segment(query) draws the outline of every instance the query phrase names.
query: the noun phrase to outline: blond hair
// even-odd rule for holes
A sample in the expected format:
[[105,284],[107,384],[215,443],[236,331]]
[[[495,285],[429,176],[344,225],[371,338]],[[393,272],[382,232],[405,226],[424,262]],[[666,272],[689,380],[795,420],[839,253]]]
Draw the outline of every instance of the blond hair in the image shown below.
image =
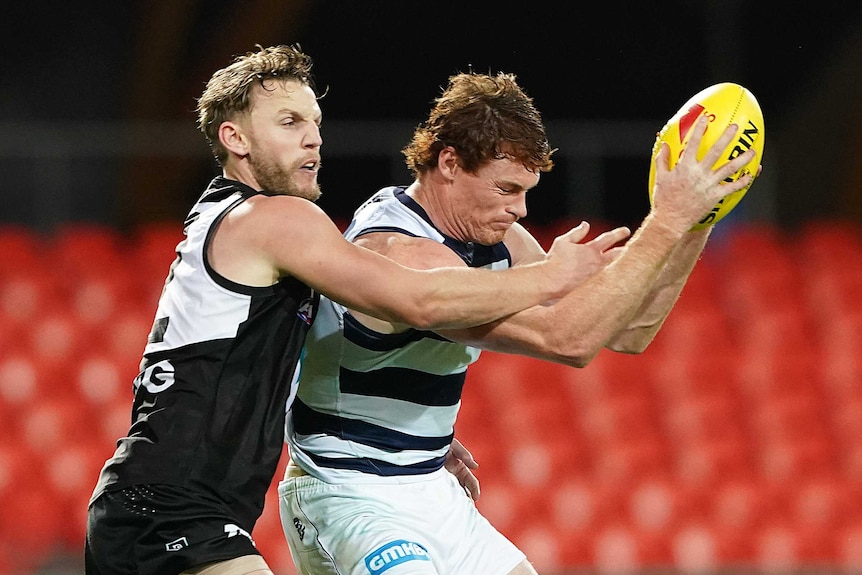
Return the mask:
[[263,86],[264,80],[273,78],[295,80],[314,89],[311,71],[312,63],[311,57],[302,52],[298,45],[292,46],[279,45],[266,48],[258,45],[258,51],[250,52],[238,57],[228,66],[215,72],[208,82],[202,95],[197,101],[198,127],[204,134],[217,161],[222,165],[228,154],[220,142],[218,132],[222,123],[249,109],[251,104],[250,93],[255,83]]

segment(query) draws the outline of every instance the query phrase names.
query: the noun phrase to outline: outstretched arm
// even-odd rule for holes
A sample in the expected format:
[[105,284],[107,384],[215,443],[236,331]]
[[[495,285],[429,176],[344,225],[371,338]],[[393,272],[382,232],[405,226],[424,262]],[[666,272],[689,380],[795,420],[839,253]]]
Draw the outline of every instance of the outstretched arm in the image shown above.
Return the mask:
[[583,267],[575,264],[581,254],[580,234],[574,233],[558,238],[545,260],[524,267],[501,272],[463,268],[420,270],[410,269],[387,258],[346,241],[331,220],[314,204],[304,199],[288,196],[254,196],[230,211],[218,228],[210,248],[210,260],[216,270],[229,279],[248,285],[269,286],[285,276],[295,277],[318,291],[351,308],[422,329],[453,328],[486,323],[520,310],[563,295],[583,279]]
[[[630,352],[643,351],[655,335],[670,311],[706,242],[708,232],[687,232],[721,197],[747,185],[750,175],[731,183],[723,183],[724,178],[752,159],[752,150],[715,170],[710,169],[736,130],[731,127],[699,163],[694,154],[683,154],[675,170],[668,169],[666,145],[656,159],[658,174],[654,208],[614,262],[579,286],[570,294],[552,305],[538,306],[485,326],[446,333],[450,338],[485,349],[531,356],[579,367],[586,365],[603,347]],[[689,149],[696,150],[706,125],[701,121]]]
[[[750,150],[716,169],[711,169],[736,132],[736,127],[730,127],[700,161],[694,152],[684,152],[673,170],[668,167],[668,147],[664,146],[656,158],[657,174],[653,208],[635,234],[621,250],[593,246],[594,258],[607,263],[559,300],[530,308],[478,327],[447,331],[442,334],[453,340],[484,349],[529,356],[579,367],[586,366],[604,346],[631,344],[622,340],[615,340],[636,318],[652,316],[640,331],[627,336],[642,343],[654,335],[676,298],[702,247],[697,240],[707,238],[688,231],[718,200],[748,184],[750,174],[725,184],[726,178],[751,160],[754,152]],[[368,234],[357,241],[407,266],[421,269],[456,264],[457,257],[446,248],[431,240],[382,234]],[[402,327],[364,316],[360,320],[380,332],[399,331]],[[697,150],[706,127],[705,121],[699,121],[687,150]],[[511,239],[524,247],[531,243],[518,235]],[[520,227],[509,232],[521,233]]]

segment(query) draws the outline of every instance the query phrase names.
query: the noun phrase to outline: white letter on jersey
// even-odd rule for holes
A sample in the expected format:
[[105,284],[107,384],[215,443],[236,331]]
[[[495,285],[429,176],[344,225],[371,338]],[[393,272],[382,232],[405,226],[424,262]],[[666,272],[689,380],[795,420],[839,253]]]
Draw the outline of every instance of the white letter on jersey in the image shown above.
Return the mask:
[[135,389],[142,384],[151,393],[157,393],[163,391],[175,383],[174,373],[174,369],[168,360],[164,360],[149,366],[137,376],[134,383]]

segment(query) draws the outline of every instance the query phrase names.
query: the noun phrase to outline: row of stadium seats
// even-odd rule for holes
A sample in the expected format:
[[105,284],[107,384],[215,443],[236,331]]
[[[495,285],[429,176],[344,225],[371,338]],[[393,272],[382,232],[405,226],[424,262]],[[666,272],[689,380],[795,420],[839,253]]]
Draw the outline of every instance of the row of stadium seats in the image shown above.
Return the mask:
[[[705,570],[723,566],[757,566],[765,569],[823,565],[862,569],[862,306],[862,237],[857,226],[839,222],[814,222],[792,234],[761,225],[719,227],[673,311],[648,351],[635,357],[603,351],[585,370],[515,356],[485,352],[469,372],[456,434],[478,458],[483,491],[478,507],[504,532],[524,548],[543,573],[562,572],[565,568],[619,570],[665,566]],[[36,568],[58,555],[80,556],[86,506],[98,469],[128,426],[133,381],[161,286],[181,235],[176,226],[150,226],[127,236],[97,225],[70,225],[48,236],[15,226],[0,226],[0,510],[0,574]],[[269,506],[253,535],[279,573],[294,574],[278,520],[273,487]],[[546,247],[567,224],[532,229]]]

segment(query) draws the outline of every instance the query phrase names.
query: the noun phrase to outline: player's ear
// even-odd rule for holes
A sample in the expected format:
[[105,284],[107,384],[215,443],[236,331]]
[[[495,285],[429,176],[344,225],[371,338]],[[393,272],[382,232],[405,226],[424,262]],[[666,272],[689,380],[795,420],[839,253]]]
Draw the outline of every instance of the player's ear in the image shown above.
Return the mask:
[[446,146],[438,153],[438,169],[443,176],[450,179],[454,177],[455,170],[458,168],[458,157],[456,151],[452,146]]
[[238,156],[243,157],[249,153],[249,147],[248,140],[242,130],[241,126],[233,122],[225,121],[220,125],[218,133],[220,142],[225,149]]

